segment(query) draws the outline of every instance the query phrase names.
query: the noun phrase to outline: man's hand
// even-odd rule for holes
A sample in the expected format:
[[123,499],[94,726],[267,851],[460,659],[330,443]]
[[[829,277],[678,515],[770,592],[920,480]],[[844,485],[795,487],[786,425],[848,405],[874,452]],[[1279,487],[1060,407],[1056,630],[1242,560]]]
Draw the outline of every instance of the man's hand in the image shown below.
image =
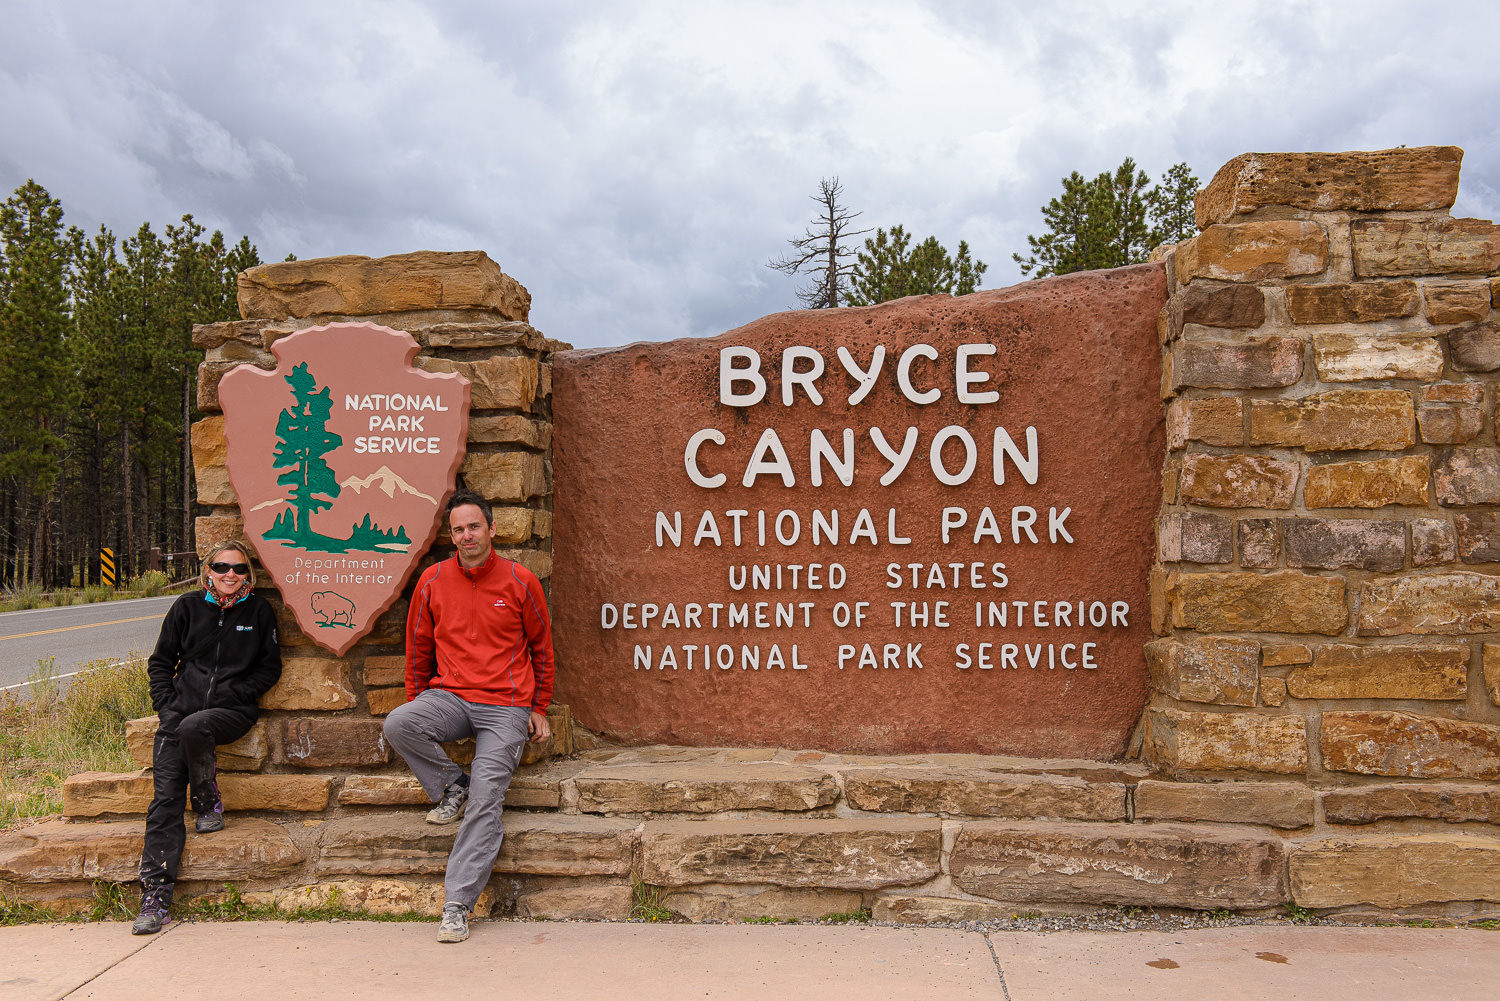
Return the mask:
[[529,719],[529,725],[530,739],[534,741],[546,740],[551,736],[550,725],[545,714],[537,711],[531,711]]

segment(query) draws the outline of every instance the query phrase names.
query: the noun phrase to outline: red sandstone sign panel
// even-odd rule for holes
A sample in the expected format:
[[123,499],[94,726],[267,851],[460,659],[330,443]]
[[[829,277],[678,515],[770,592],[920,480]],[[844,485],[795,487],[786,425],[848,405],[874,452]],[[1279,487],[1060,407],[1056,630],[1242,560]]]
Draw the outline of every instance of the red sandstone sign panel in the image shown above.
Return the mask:
[[772,315],[715,338],[561,353],[554,358],[555,567],[552,585],[559,696],[585,724],[625,741],[807,747],[856,752],[952,751],[1105,758],[1121,754],[1147,695],[1148,593],[1163,446],[1156,316],[1166,300],[1164,270],[1147,265],[1059,278],[960,298],[918,297],[867,307]]
[[371,629],[376,618],[392,604],[440,526],[438,512],[464,456],[470,391],[469,381],[455,373],[431,374],[410,365],[420,347],[410,334],[369,323],[336,323],[302,330],[276,341],[271,349],[280,363],[273,373],[244,365],[225,375],[218,388],[224,413],[228,474],[241,503],[246,535],[303,630],[318,644],[340,655]]

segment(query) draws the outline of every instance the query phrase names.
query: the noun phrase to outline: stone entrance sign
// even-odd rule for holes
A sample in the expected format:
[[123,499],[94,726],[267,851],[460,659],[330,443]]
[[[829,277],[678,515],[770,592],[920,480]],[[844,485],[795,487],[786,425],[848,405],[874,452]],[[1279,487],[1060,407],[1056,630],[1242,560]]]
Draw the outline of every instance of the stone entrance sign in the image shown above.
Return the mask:
[[271,348],[280,363],[274,372],[243,366],[228,373],[218,386],[224,412],[228,475],[241,504],[246,535],[303,630],[319,645],[340,655],[371,629],[376,618],[396,601],[416,563],[440,529],[439,508],[464,457],[470,384],[462,375],[424,373],[410,364],[420,347],[410,334],[369,323],[336,323],[302,330],[276,341]]
[[560,697],[587,726],[629,742],[782,745],[869,752],[954,751],[1107,758],[1121,753],[1145,702],[1149,682],[1141,648],[1150,635],[1147,591],[1164,443],[1158,388],[1156,318],[1167,297],[1160,266],[1070,276],[961,298],[921,297],[871,307],[776,314],[716,338],[559,353],[554,360],[556,512],[553,599]]

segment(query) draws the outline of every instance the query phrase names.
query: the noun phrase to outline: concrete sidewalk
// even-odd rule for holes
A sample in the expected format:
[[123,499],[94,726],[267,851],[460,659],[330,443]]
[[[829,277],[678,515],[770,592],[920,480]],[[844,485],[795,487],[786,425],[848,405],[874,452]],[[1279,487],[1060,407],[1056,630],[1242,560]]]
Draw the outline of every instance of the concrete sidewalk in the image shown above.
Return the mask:
[[1167,933],[994,933],[938,929],[850,926],[662,925],[477,921],[467,944],[438,945],[433,923],[174,923],[158,937],[132,938],[127,923],[40,925],[0,928],[0,1001],[279,998],[437,999],[503,997],[670,1001],[681,998],[738,999],[999,999],[1003,1001],[1104,1001],[1108,999],[1312,999],[1334,1001],[1391,997],[1421,1001],[1492,998],[1500,979],[1500,933],[1457,929],[1255,926]]

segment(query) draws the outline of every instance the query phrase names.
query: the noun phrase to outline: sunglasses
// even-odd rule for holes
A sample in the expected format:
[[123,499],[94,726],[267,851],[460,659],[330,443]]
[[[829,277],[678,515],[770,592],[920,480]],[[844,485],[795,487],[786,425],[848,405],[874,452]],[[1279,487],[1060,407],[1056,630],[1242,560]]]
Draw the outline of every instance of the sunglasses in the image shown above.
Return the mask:
[[220,561],[216,561],[209,564],[209,569],[216,573],[223,574],[232,572],[238,575],[243,576],[248,575],[250,568],[249,564],[245,563],[231,563]]

